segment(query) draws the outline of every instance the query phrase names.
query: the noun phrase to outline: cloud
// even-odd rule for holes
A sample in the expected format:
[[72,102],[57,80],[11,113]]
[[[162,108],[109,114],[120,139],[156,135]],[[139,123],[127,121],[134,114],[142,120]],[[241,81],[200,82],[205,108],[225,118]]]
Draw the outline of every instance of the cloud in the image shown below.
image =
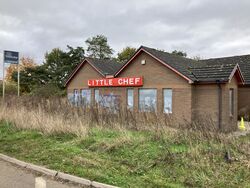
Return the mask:
[[250,0],[223,0],[219,1],[211,0],[161,0],[157,1],[153,0],[128,0],[124,1],[110,0],[76,0],[72,1],[68,0],[45,0],[41,1],[25,0],[0,0],[0,51],[7,49],[20,51],[22,55],[33,57],[38,63],[42,63],[45,52],[57,47],[65,49],[66,45],[79,46],[85,46],[84,41],[89,37],[99,34],[103,34],[107,36],[110,44],[117,52],[126,46],[132,46],[137,47],[144,45],[168,51],[176,49],[186,51],[190,57],[198,55],[202,57],[216,57],[250,53]]

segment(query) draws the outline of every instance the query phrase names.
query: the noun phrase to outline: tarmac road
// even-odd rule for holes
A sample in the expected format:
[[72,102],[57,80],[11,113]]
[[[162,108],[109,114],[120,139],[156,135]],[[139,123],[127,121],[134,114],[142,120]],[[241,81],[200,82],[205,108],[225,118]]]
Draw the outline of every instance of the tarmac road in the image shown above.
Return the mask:
[[38,176],[33,173],[32,172],[13,165],[7,162],[0,160],[0,188],[79,188],[79,186],[75,186],[70,184],[68,184],[55,180],[44,177]]

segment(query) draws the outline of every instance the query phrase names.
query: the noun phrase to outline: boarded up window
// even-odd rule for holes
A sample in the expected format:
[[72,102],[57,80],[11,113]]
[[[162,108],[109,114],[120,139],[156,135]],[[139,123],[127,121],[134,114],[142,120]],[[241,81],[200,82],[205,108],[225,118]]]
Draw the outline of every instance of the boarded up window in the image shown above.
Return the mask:
[[132,89],[127,89],[127,108],[131,110],[133,109],[134,105],[134,90]]
[[139,92],[139,107],[140,111],[145,112],[156,112],[157,104],[157,90],[155,89],[140,89]]
[[81,92],[81,104],[84,106],[89,106],[91,103],[91,90],[89,89],[82,89]]
[[164,113],[172,113],[172,89],[163,89],[164,105]]
[[230,89],[229,92],[229,108],[230,116],[233,116],[234,114],[234,89]]

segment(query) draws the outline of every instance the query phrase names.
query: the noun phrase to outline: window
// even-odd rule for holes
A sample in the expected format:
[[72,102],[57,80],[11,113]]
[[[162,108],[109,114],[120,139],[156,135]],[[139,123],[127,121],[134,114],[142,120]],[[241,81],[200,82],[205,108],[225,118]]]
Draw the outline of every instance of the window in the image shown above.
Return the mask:
[[97,103],[101,102],[100,101],[99,89],[95,89],[94,92],[94,96],[96,104]]
[[68,92],[67,96],[68,100],[71,104],[74,104],[74,92]]
[[82,103],[85,107],[86,104],[86,106],[91,104],[91,90],[89,89],[82,89],[81,92],[81,105]]
[[134,90],[132,89],[127,89],[127,108],[131,110],[133,109],[134,103]]
[[167,113],[172,113],[172,89],[163,89],[164,105],[164,111],[162,112]]
[[115,94],[112,92],[105,92],[105,93],[103,92],[99,101],[99,104],[103,107],[112,111],[115,111],[119,109],[120,103],[120,95]]
[[157,105],[157,90],[155,89],[140,89],[139,92],[139,109],[140,111],[149,112],[156,111]]
[[229,92],[229,106],[230,116],[233,116],[234,114],[234,89],[230,89]]
[[77,105],[78,105],[79,96],[79,92],[76,88],[74,91],[74,104]]

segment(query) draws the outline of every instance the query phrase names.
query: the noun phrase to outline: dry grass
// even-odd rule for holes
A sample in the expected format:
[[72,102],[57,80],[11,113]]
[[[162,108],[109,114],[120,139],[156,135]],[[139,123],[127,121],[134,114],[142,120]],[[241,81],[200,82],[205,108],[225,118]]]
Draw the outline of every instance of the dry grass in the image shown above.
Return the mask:
[[12,123],[16,128],[23,129],[35,129],[43,132],[44,133],[72,133],[78,135],[85,135],[88,131],[88,127],[90,123],[85,119],[79,117],[79,113],[77,113],[77,110],[72,110],[69,115],[69,109],[70,107],[65,100],[51,100],[28,98],[23,98],[20,100],[13,98],[6,102],[1,104],[0,116],[0,120]]
[[219,140],[222,134],[218,133],[216,126],[209,117],[205,117],[201,118],[191,125],[189,122],[180,125],[175,123],[175,120],[169,116],[165,115],[158,115],[155,113],[137,113],[124,109],[114,112],[98,107],[85,108],[75,107],[68,103],[67,98],[56,98],[46,99],[34,97],[24,97],[18,98],[9,98],[5,101],[0,103],[1,108],[0,113],[0,120],[12,123],[16,128],[23,129],[33,129],[38,130],[46,134],[55,133],[71,133],[80,136],[84,136],[89,132],[89,128],[95,127],[104,128],[109,128],[119,130],[149,130],[155,133],[159,137],[170,134],[175,134],[179,135],[180,132],[175,128],[182,128],[181,137],[190,137],[190,132],[195,131],[197,136],[208,139],[212,137],[218,138]]

